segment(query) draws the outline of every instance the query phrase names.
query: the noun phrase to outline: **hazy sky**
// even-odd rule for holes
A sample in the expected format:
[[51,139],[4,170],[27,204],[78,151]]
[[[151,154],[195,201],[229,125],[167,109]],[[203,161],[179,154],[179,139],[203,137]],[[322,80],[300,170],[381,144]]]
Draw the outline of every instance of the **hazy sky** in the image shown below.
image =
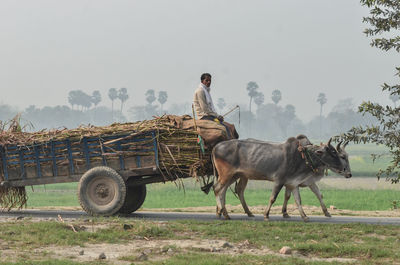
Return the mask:
[[245,85],[250,81],[256,81],[265,95],[266,102],[271,102],[270,96],[273,89],[281,89],[283,97],[281,104],[294,104],[299,118],[306,120],[319,113],[319,106],[315,99],[321,91],[327,94],[326,112],[341,99],[352,97],[355,103],[370,99],[389,104],[388,95],[380,92],[380,85],[384,82],[394,81],[394,68],[399,61],[399,54],[382,52],[369,46],[369,40],[362,32],[366,25],[362,24],[362,17],[368,13],[356,0],[196,0],[141,0],[70,0],[66,1],[42,0],[0,0],[0,103],[17,106],[22,109],[30,105],[68,105],[67,96],[70,90],[81,89],[88,93],[99,89],[103,97],[102,105],[111,105],[106,93],[110,87],[126,87],[130,96],[127,107],[144,104],[144,94],[147,89],[166,90],[169,96],[167,105],[176,102],[191,101],[201,73],[209,72],[213,75],[212,94],[215,102],[218,97],[224,97],[228,104],[249,102]]

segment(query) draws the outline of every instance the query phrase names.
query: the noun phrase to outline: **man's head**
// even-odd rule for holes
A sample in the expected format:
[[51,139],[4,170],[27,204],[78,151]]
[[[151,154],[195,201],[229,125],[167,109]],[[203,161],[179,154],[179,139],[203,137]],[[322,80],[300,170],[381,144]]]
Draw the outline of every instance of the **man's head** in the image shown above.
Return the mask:
[[211,75],[208,73],[203,73],[201,76],[201,83],[205,85],[206,87],[210,87],[211,83]]

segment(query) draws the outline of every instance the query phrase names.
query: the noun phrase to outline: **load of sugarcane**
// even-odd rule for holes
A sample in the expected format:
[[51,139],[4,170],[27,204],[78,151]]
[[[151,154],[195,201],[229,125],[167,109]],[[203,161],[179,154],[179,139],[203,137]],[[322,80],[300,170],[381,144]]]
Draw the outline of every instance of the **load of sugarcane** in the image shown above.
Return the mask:
[[[218,142],[227,139],[227,133],[224,127],[212,121],[198,121],[187,115],[182,116],[166,115],[159,117],[154,117],[154,119],[130,123],[115,123],[109,126],[98,127],[94,126],[84,126],[74,129],[62,129],[44,130],[37,132],[24,132],[15,118],[7,131],[4,127],[0,132],[0,146],[6,147],[12,145],[24,148],[25,152],[34,152],[30,146],[41,145],[43,156],[51,155],[46,146],[50,142],[59,142],[67,139],[71,144],[71,148],[75,157],[82,157],[82,159],[74,159],[74,163],[77,168],[85,163],[80,145],[83,139],[92,137],[104,138],[108,136],[114,136],[115,140],[101,143],[102,151],[104,146],[110,146],[117,141],[123,139],[152,132],[154,134],[147,134],[147,140],[136,143],[132,142],[125,144],[124,151],[105,152],[100,155],[102,156],[91,158],[95,160],[106,156],[108,161],[118,161],[121,155],[125,158],[137,155],[150,157],[155,154],[143,152],[144,147],[148,142],[153,141],[152,137],[156,137],[159,166],[161,173],[166,181],[189,177],[201,177],[213,174],[212,165],[210,158],[211,148]],[[4,188],[0,189],[0,203],[3,208],[20,207],[26,203],[25,188]],[[65,153],[65,160],[59,160],[57,166],[62,167],[64,162],[66,169],[68,162],[67,153]],[[35,162],[24,164],[27,169],[35,167]],[[46,169],[46,163],[41,162],[41,168]],[[0,170],[0,182],[5,179]],[[10,158],[17,160],[17,155]],[[51,166],[51,160],[47,163]]]

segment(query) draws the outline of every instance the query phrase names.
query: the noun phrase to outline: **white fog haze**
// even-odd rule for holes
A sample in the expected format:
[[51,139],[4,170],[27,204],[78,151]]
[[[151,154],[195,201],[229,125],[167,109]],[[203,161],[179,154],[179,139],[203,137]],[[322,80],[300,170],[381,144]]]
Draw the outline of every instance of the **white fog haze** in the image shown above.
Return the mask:
[[307,122],[320,115],[320,104],[316,101],[319,93],[325,93],[327,100],[322,112],[327,115],[340,100],[353,99],[354,108],[364,100],[378,101],[384,104],[392,104],[387,94],[381,92],[381,83],[394,81],[395,66],[398,61],[393,52],[385,53],[369,46],[370,40],[362,31],[368,26],[361,19],[369,13],[355,0],[263,1],[213,0],[191,1],[184,0],[156,1],[108,1],[100,0],[86,1],[2,0],[0,4],[0,104],[5,104],[22,111],[32,105],[38,107],[64,105],[69,106],[68,93],[72,90],[81,90],[89,94],[96,90],[100,91],[103,100],[98,105],[111,108],[111,102],[107,95],[109,88],[126,88],[129,95],[123,113],[131,120],[127,111],[132,107],[145,105],[145,94],[147,90],[166,91],[169,97],[163,109],[168,109],[175,103],[191,103],[194,91],[198,84],[201,73],[208,72],[214,76],[211,93],[215,101],[223,97],[228,107],[241,103],[242,111],[248,110],[249,100],[246,88],[248,82],[255,81],[265,97],[265,104],[272,103],[271,92],[277,88],[282,94],[281,106],[293,105],[300,120]]

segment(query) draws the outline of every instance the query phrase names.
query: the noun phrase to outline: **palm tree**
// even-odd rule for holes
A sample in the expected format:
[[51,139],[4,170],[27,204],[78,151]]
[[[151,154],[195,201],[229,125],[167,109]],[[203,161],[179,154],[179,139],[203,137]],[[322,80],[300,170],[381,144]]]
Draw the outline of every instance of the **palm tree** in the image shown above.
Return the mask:
[[259,108],[261,104],[262,105],[264,102],[264,94],[261,92],[257,92],[257,94],[254,98],[254,102],[257,106],[257,108]]
[[295,108],[293,105],[290,104],[286,105],[282,113],[281,126],[282,130],[286,137],[288,134],[288,128],[291,123],[295,118],[296,117],[295,112]]
[[79,90],[73,90],[69,92],[68,97],[68,101],[71,105],[73,110],[74,106],[74,105],[78,105],[78,97],[77,99],[78,94],[77,91]]
[[325,93],[319,93],[317,100],[317,101],[320,105],[320,139],[322,136],[322,115],[323,105],[327,103],[327,101]]
[[325,93],[319,93],[317,100],[317,101],[320,105],[320,117],[322,117],[322,115],[323,105],[327,103],[327,101]]
[[147,90],[145,94],[146,98],[146,100],[150,106],[156,99],[155,92],[153,89],[148,89],[150,90]]
[[389,97],[392,101],[394,104],[395,109],[396,107],[396,102],[400,99],[399,94],[395,94],[397,93],[389,95]]
[[91,100],[95,107],[97,107],[97,106],[101,101],[102,100],[100,92],[98,90],[94,90],[96,91],[93,91],[91,98]]
[[222,112],[222,111],[226,105],[224,98],[218,98],[217,103],[218,109],[219,107],[220,112]]
[[258,91],[257,90],[259,87],[257,83],[252,81],[247,84],[247,86],[248,96],[250,97],[249,110],[251,113],[251,105],[253,98],[257,95]]
[[273,102],[277,105],[282,98],[282,95],[280,90],[273,90],[272,92],[272,96],[271,98]]
[[118,92],[118,98],[121,102],[121,114],[123,109],[123,104],[129,97],[129,95],[127,93],[127,89],[125,88],[120,88]]
[[113,117],[114,104],[113,104],[115,99],[118,97],[118,92],[116,88],[110,88],[108,92],[108,96],[112,102],[112,119]]
[[167,102],[168,96],[167,92],[165,91],[159,91],[158,98],[158,102],[159,102],[161,106],[160,107],[160,111],[162,114],[163,110],[163,105]]

